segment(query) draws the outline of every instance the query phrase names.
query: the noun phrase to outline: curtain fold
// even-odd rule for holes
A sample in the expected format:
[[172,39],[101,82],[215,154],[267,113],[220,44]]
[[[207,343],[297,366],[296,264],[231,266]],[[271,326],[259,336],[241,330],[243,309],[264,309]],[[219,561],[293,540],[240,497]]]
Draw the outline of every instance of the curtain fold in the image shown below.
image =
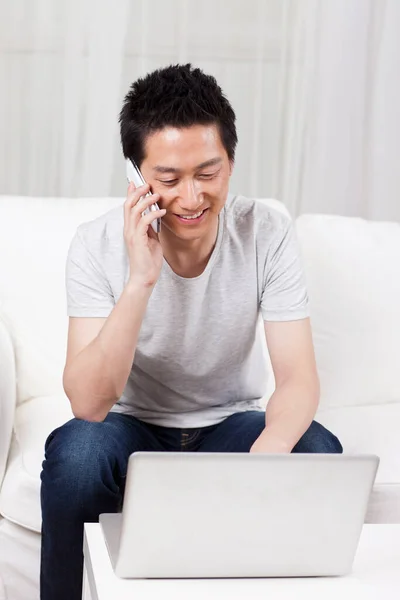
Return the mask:
[[282,67],[283,82],[279,148],[280,161],[277,167],[277,196],[282,199],[294,215],[310,212],[332,213],[381,220],[400,220],[400,204],[399,200],[400,176],[398,149],[400,134],[400,84],[398,75],[400,71],[400,3],[394,0],[305,0],[296,4],[289,0],[286,6],[285,17],[287,34],[285,41],[286,50]]

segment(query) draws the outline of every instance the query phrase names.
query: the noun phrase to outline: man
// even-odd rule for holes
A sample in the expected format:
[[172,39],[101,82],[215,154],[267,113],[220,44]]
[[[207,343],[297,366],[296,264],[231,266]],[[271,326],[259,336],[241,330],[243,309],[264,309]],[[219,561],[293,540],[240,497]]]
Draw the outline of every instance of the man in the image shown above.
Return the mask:
[[[339,439],[313,420],[319,401],[319,385],[312,342],[307,294],[295,234],[290,219],[259,201],[227,194],[237,141],[234,112],[214,78],[188,65],[174,66],[153,72],[131,86],[120,115],[122,147],[125,157],[135,160],[148,184],[137,189],[131,183],[124,205],[80,226],[70,246],[67,264],[68,313],[70,318],[67,356],[63,383],[75,417],[51,433],[46,441],[41,490],[42,513],[41,600],[79,600],[81,592],[83,522],[96,522],[100,513],[121,510],[129,455],[136,451],[265,452],[343,452]],[[261,311],[277,388],[264,411],[259,404],[265,391],[265,368],[256,322]],[[160,235],[155,234],[150,223],[159,216],[163,219]],[[142,216],[144,208],[157,201],[161,211]],[[143,199],[150,188],[154,195]]]

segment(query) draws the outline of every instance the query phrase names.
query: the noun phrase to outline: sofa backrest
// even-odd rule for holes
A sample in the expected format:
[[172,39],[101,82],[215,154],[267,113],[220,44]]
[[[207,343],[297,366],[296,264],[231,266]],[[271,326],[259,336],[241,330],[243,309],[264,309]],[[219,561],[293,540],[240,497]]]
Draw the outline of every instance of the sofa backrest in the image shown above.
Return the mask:
[[360,218],[313,214],[300,216],[296,221],[296,229],[301,248],[310,298],[313,334],[321,386],[321,408],[347,407],[388,403],[400,403],[400,227],[400,223],[367,221]]

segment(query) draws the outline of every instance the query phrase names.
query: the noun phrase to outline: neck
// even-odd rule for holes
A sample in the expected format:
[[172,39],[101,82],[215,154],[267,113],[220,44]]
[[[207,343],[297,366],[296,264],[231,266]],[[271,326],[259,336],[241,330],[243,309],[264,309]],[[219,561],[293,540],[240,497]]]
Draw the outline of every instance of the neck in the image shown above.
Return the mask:
[[195,277],[201,274],[206,267],[215,246],[218,232],[218,219],[215,224],[206,237],[192,240],[184,240],[178,237],[169,230],[162,230],[159,235],[159,239],[162,246],[164,258],[168,263],[175,273],[183,277]]

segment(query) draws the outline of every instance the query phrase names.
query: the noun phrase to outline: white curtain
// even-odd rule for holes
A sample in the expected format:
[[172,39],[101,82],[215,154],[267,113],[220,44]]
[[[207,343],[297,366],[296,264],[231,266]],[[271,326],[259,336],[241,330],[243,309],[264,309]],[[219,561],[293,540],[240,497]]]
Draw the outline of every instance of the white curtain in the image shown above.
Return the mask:
[[0,0],[0,193],[55,196],[124,196],[126,188],[118,127],[118,114],[131,82],[152,69],[173,63],[190,61],[215,76],[237,112],[239,141],[236,164],[231,186],[232,191],[282,199],[294,216],[306,212],[326,212],[382,219],[400,219],[397,141],[400,137],[400,84],[398,80],[400,49],[400,1],[391,0],[229,0],[79,0]]
[[400,220],[400,162],[399,155],[400,131],[400,2],[396,0],[303,0],[299,2],[285,2],[285,30],[283,44],[285,51],[282,68],[281,108],[279,126],[279,163],[277,167],[276,196],[284,200],[292,214],[311,212],[333,213],[381,220]]

